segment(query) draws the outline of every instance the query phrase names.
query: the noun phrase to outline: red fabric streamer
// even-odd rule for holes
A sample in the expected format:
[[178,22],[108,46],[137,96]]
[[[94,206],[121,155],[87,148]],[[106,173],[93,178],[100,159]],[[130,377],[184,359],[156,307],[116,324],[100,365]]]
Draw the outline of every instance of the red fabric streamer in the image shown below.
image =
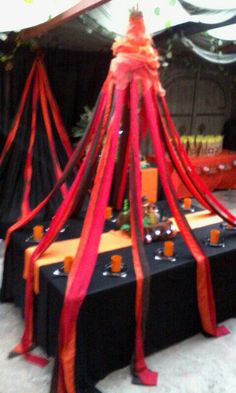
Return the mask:
[[168,168],[165,162],[165,154],[163,144],[156,120],[155,115],[155,108],[151,92],[147,90],[143,97],[149,123],[149,127],[156,158],[157,165],[159,169],[159,173],[162,185],[171,211],[176,220],[178,226],[185,242],[190,250],[197,264],[197,290],[198,306],[203,330],[207,333],[214,336],[220,336],[228,333],[228,330],[224,326],[218,327],[216,323],[216,319],[214,298],[211,283],[209,262],[199,243],[192,232],[190,227],[185,217],[181,215],[178,204],[173,184],[172,183]]
[[[48,137],[49,147],[51,153],[54,172],[56,179],[59,180],[62,174],[62,169],[61,171],[60,165],[58,161],[55,144],[54,141],[52,132],[50,119],[49,117],[47,101],[44,86],[44,84],[42,80],[39,81],[40,100],[42,109],[42,113],[44,121],[46,132]],[[63,196],[64,198],[65,196],[67,191],[67,187],[63,183],[61,187],[61,192]]]
[[73,376],[75,353],[76,327],[77,317],[81,306],[86,295],[88,286],[94,269],[97,257],[97,252],[105,218],[105,211],[108,201],[115,161],[115,156],[118,140],[118,134],[122,111],[124,96],[123,92],[117,91],[115,104],[114,115],[109,128],[107,137],[96,175],[94,185],[84,223],[81,235],[81,240],[68,280],[64,302],[60,320],[59,343],[59,355],[58,380],[57,393],[75,393],[74,380]]
[[39,95],[39,88],[38,73],[36,72],[34,83],[32,99],[32,109],[31,128],[30,139],[28,148],[26,156],[24,171],[24,194],[22,199],[21,208],[21,215],[24,216],[30,211],[29,200],[30,191],[31,187],[32,171],[32,166],[33,148],[35,139],[36,131],[37,111]]
[[64,169],[61,177],[56,183],[52,190],[44,200],[39,204],[30,212],[26,216],[21,218],[14,224],[10,227],[8,229],[5,240],[5,253],[8,246],[13,232],[25,225],[32,220],[49,201],[55,193],[65,181],[75,166],[77,162],[79,162],[83,156],[85,150],[88,145],[91,138],[94,132],[101,120],[101,118],[106,99],[106,93],[102,93],[100,97],[96,110],[96,112],[92,120],[87,132],[82,139],[73,153],[71,158]]
[[[62,227],[73,210],[75,206],[77,198],[76,196],[81,192],[81,184],[85,175],[85,171],[89,166],[88,164],[95,160],[98,155],[101,148],[104,133],[106,129],[108,120],[108,115],[110,112],[113,90],[113,86],[111,83],[109,90],[108,98],[104,115],[101,129],[98,127],[94,138],[90,145],[89,150],[71,187],[62,204],[56,213],[47,232],[38,246],[35,250],[31,257],[29,265],[29,275],[26,282],[25,299],[25,329],[20,344],[12,351],[16,353],[16,348],[20,349],[29,361],[35,361],[38,365],[38,359],[31,356],[28,352],[32,344],[33,330],[33,275],[34,263],[43,253],[49,246],[55,238]],[[101,122],[102,114],[101,111],[97,117],[97,121]],[[90,172],[86,175],[90,177]]]
[[37,62],[36,60],[33,64],[29,74],[27,78],[20,102],[19,108],[15,117],[12,128],[10,130],[4,146],[0,156],[0,166],[6,154],[11,146],[16,134],[24,108],[26,99],[28,95],[31,83],[35,72]]
[[[167,146],[167,151],[178,173],[185,185],[196,199],[207,209],[209,209],[209,206],[205,201],[198,190],[197,186],[191,180],[186,173],[185,168],[181,163],[181,161],[174,148],[173,147],[172,142],[169,137],[167,130],[161,116],[158,106],[156,104],[155,108],[156,112],[157,123],[164,140]],[[153,97],[155,97],[154,92],[153,93]]]
[[140,247],[144,248],[142,244],[144,235],[142,206],[141,199],[141,178],[139,152],[139,130],[137,114],[138,108],[138,90],[136,81],[134,79],[131,84],[130,105],[130,138],[132,141],[130,155],[130,198],[131,226],[132,248],[134,270],[136,278],[136,291],[135,314],[136,321],[135,344],[135,351],[134,374],[142,384],[152,386],[157,384],[157,373],[150,371],[147,367],[144,357],[143,333],[142,329],[143,325],[143,287],[144,275],[143,266],[145,254],[143,249],[143,259],[140,251]]
[[54,122],[56,126],[58,133],[60,140],[61,138],[62,145],[63,145],[68,158],[70,158],[72,154],[73,150],[68,136],[63,124],[59,110],[56,102],[52,93],[47,75],[43,62],[39,62],[38,67],[39,74],[41,75],[41,79],[42,81],[43,79],[46,96],[50,106]]
[[231,214],[213,195],[209,190],[206,185],[202,179],[198,174],[192,164],[182,144],[179,136],[171,119],[164,97],[161,97],[161,101],[169,128],[171,137],[172,136],[176,149],[189,177],[189,178],[195,186],[195,188],[197,184],[198,189],[201,194],[201,197],[204,198],[205,204],[208,204],[210,210],[220,216],[224,220],[230,224],[236,226],[236,217]]
[[25,327],[22,339],[21,340],[21,345],[22,353],[27,353],[32,344],[33,330],[33,279],[34,263],[43,253],[53,241],[68,218],[76,203],[77,198],[75,197],[79,194],[81,185],[87,167],[89,162],[98,156],[102,141],[100,130],[97,130],[97,139],[95,138],[91,144],[87,155],[80,168],[74,181],[63,202],[55,215],[47,232],[31,256],[29,264],[29,275],[26,282],[25,299]]

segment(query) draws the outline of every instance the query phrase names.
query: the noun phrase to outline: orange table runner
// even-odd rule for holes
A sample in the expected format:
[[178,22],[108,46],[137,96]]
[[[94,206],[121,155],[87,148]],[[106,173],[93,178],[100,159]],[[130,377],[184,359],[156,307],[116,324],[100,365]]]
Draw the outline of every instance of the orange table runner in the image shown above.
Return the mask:
[[[71,255],[70,256],[74,257],[79,244],[80,238],[75,238],[62,241],[54,242],[35,263],[34,270],[34,290],[36,294],[39,293],[39,271],[40,267],[50,264],[57,263],[64,260],[65,256]],[[112,230],[102,234],[102,235],[99,247],[99,253],[110,251],[131,246],[131,238],[126,232],[118,230]],[[207,210],[187,214],[186,217],[192,229],[198,228],[221,222],[222,220],[219,216],[213,215]],[[30,257],[37,246],[33,246],[25,249],[24,262],[24,271],[23,276],[25,280],[28,275]],[[177,230],[178,228],[173,218],[171,218]]]
[[[222,218],[217,215],[212,214],[209,210],[203,210],[198,212],[187,214],[186,213],[186,218],[191,228],[194,229],[211,225],[222,222]],[[174,218],[171,218],[177,230],[178,230],[178,227],[176,223]]]
[[[34,268],[34,287],[35,293],[39,293],[39,267],[50,264],[57,263],[64,260],[65,256],[70,256],[74,257],[80,242],[80,238],[75,238],[62,241],[54,242],[35,263]],[[101,253],[131,246],[131,238],[126,232],[117,230],[112,230],[102,234],[98,252]],[[24,267],[23,278],[26,279],[28,275],[30,258],[33,252],[37,246],[33,246],[25,249],[24,260]]]

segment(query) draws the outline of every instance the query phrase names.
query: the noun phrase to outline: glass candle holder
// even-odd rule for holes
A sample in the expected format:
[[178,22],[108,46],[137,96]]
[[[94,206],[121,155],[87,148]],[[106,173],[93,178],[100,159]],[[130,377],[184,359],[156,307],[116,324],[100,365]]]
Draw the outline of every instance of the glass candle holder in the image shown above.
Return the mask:
[[209,238],[210,244],[218,244],[219,242],[220,234],[220,230],[216,229],[212,229],[211,231],[210,229],[210,236]]
[[64,259],[64,271],[65,273],[69,273],[70,272],[73,261],[74,260],[72,256],[66,256]]
[[172,241],[166,241],[164,242],[163,255],[167,257],[172,257],[174,253],[174,242]]
[[121,270],[122,260],[122,256],[120,255],[112,255],[111,258],[111,272],[115,273],[119,273]]
[[190,209],[191,207],[191,198],[186,198],[188,197],[184,198],[183,205],[184,209]]
[[33,227],[33,240],[38,241],[42,239],[44,233],[44,229],[43,225],[37,225]]
[[110,220],[112,216],[112,207],[108,206],[107,206],[105,210],[105,218],[106,220]]

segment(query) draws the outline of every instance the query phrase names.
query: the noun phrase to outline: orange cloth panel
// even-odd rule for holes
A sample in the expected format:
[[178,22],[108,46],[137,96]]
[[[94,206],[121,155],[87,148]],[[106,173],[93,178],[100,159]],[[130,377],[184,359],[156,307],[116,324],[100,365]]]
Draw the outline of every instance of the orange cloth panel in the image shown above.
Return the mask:
[[158,180],[158,172],[157,168],[146,168],[141,170],[141,178],[142,196],[144,196],[145,195],[150,201],[155,202],[157,201]]
[[[34,289],[35,293],[39,293],[39,268],[46,265],[56,263],[63,261],[66,255],[75,256],[80,239],[78,238],[55,242],[54,242],[35,263],[34,268]],[[99,253],[110,251],[131,246],[131,238],[125,231],[115,231],[113,230],[102,234],[102,235],[99,247]],[[220,217],[211,214],[207,209],[196,213],[187,214],[186,217],[192,229],[194,229],[223,221]],[[25,280],[28,275],[30,258],[36,246],[26,248],[24,258],[24,271],[23,276]],[[172,218],[173,223],[178,231],[178,229],[175,220]]]

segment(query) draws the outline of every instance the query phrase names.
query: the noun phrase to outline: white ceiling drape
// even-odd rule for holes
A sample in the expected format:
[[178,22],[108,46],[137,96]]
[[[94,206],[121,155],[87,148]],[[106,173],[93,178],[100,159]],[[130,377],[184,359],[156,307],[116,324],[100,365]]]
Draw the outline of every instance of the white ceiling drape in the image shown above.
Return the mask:
[[[236,16],[236,0],[128,0],[39,0],[7,0],[1,8],[0,17],[0,32],[19,31],[24,29],[22,37],[26,39],[41,35],[70,19],[74,18],[84,12],[84,10],[89,10],[88,15],[109,34],[119,35],[123,35],[127,28],[130,9],[137,6],[143,13],[146,26],[149,33],[155,35],[171,27],[188,22],[214,24],[225,22]],[[232,40],[236,40],[236,33],[234,27],[230,26],[215,30],[209,30],[209,34],[223,40],[225,39]],[[203,57],[213,61],[214,54],[207,55],[204,48],[201,53],[201,48],[192,46],[188,44],[187,46]],[[222,59],[216,54],[214,61],[221,62]],[[0,33],[0,39],[4,40],[4,35]],[[231,57],[224,60],[230,62]]]
[[207,9],[214,10],[227,10],[235,8],[236,4],[235,5],[235,0],[223,0],[225,1],[219,0],[184,0],[185,2],[197,8]]
[[1,5],[0,20],[0,31],[3,32],[13,31],[17,31],[43,23],[67,10],[72,7],[80,1],[76,0],[12,0],[7,0]]
[[[236,15],[236,0],[144,0],[110,0],[105,4],[90,11],[91,16],[104,28],[111,32],[122,35],[125,33],[130,9],[138,5],[139,9],[143,12],[146,25],[149,33],[156,33],[173,26],[190,21],[197,23],[206,23],[214,24],[223,22],[231,18]],[[0,17],[0,32],[17,31],[38,25],[51,20],[72,7],[85,1],[82,0],[7,0],[1,8]],[[189,9],[185,7],[186,3],[203,9],[195,13],[189,12]]]
[[183,36],[181,40],[184,45],[190,49],[199,56],[210,62],[218,64],[230,64],[236,62],[236,54],[224,54],[220,52],[215,53],[208,50],[202,48],[197,45],[191,40],[188,38],[184,37]]

